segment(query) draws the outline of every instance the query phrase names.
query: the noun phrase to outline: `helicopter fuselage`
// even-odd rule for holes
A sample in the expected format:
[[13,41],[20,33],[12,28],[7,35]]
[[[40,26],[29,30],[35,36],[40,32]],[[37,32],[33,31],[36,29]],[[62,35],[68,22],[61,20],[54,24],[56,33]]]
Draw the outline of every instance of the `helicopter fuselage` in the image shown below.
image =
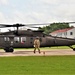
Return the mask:
[[[3,35],[5,36],[0,36],[0,48],[4,48],[4,50],[7,49],[13,48],[11,49],[16,48],[32,48],[33,46],[34,39],[37,37],[29,36],[10,36],[12,35],[7,36]],[[56,37],[48,36],[42,36],[44,37],[39,37],[41,45],[40,43],[40,47],[46,47],[59,46],[71,46],[75,44],[75,39],[63,38]]]

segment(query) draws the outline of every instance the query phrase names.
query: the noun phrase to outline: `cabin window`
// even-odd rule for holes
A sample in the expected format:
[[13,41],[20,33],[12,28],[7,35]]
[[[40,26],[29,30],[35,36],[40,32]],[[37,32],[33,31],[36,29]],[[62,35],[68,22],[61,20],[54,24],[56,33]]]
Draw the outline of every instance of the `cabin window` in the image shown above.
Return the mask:
[[4,37],[4,41],[9,41],[9,37]]
[[33,40],[33,38],[29,38],[32,40]]
[[21,37],[21,42],[26,42],[26,37]]
[[14,41],[17,43],[18,43],[20,39],[18,38],[20,37],[14,37]]
[[70,32],[70,35],[73,35],[73,32]]

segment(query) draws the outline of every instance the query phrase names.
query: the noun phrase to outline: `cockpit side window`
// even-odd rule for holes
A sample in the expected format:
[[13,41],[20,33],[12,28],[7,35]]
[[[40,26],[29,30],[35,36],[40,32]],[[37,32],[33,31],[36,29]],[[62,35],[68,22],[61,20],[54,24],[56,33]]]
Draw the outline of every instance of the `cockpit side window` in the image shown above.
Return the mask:
[[17,43],[18,43],[20,39],[18,38],[20,37],[14,37],[14,41]]
[[4,37],[4,41],[10,41],[9,37]]
[[21,37],[21,42],[26,42],[26,37]]

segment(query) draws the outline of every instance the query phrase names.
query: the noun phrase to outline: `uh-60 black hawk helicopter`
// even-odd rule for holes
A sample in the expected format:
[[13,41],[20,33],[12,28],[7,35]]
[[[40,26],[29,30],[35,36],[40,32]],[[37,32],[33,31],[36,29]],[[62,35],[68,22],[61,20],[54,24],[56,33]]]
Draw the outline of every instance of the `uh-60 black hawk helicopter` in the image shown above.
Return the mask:
[[[28,29],[29,30],[19,30],[19,27],[26,26],[26,23],[25,25],[21,24],[15,24],[11,25],[5,24],[0,24],[1,29],[2,28],[7,27],[16,27],[17,29],[17,30],[1,33],[0,34],[0,48],[2,48],[6,51],[4,52],[12,52],[15,50],[13,49],[17,47],[18,48],[29,48],[33,47],[33,43],[34,39],[38,36],[41,42],[41,47],[45,47],[58,46],[68,46],[75,51],[75,48],[74,48],[71,46],[75,44],[75,39],[67,38],[60,37],[56,37],[49,35],[44,34],[43,31],[38,30],[36,31]],[[44,25],[42,24],[28,24],[31,25]],[[67,22],[70,23],[75,23],[75,22]]]

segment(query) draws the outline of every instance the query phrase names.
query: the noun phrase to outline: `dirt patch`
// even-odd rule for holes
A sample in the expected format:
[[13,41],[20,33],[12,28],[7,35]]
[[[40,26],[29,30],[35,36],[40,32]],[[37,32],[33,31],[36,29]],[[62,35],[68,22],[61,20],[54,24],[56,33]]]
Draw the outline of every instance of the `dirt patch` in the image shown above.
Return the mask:
[[0,57],[8,56],[6,57],[11,56],[48,56],[61,55],[75,55],[75,51],[71,50],[64,49],[60,50],[44,50],[46,51],[42,50],[40,54],[38,53],[40,52],[36,51],[35,55],[32,50],[27,50],[29,51],[23,50],[15,50],[13,53],[9,52],[7,53],[2,50],[0,50]]

